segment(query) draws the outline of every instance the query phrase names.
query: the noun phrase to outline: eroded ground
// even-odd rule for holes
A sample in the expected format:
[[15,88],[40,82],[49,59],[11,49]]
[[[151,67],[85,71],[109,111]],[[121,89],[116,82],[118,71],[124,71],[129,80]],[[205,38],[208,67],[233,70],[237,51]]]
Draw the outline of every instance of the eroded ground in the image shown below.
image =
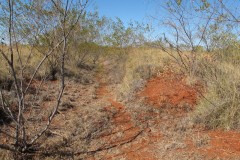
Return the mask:
[[[141,91],[135,94],[135,100],[118,101],[116,87],[107,83],[107,78],[105,74],[99,74],[92,83],[82,84],[69,80],[64,94],[63,103],[60,108],[59,114],[56,117],[50,129],[41,140],[45,143],[40,147],[47,148],[44,156],[40,158],[67,159],[109,160],[114,159],[138,160],[187,159],[240,159],[240,133],[235,131],[207,130],[203,127],[194,125],[189,117],[196,105],[199,98],[198,92],[201,92],[203,88],[200,84],[190,86],[186,84],[185,76],[176,74],[168,69],[161,74],[149,80]],[[54,94],[58,87],[57,83],[53,82],[49,82],[50,84],[44,90],[52,90],[52,95],[47,97],[42,104],[45,110],[48,110],[49,106],[53,105]],[[47,119],[42,118],[41,121],[46,123]]]
[[144,159],[148,160],[161,159],[240,159],[240,144],[239,133],[232,131],[209,131],[200,126],[195,126],[190,120],[189,115],[194,109],[198,99],[200,98],[198,92],[202,91],[202,86],[198,84],[190,86],[186,84],[185,77],[181,75],[177,75],[170,71],[165,71],[164,73],[157,77],[150,79],[143,90],[136,94],[136,98],[134,102],[126,102],[123,104],[112,99],[113,95],[109,90],[113,90],[104,83],[100,83],[100,86],[97,90],[97,95],[101,98],[105,100],[111,104],[104,108],[108,111],[115,110],[115,114],[111,119],[111,124],[112,130],[109,134],[100,136],[97,141],[106,144],[104,149],[93,154],[90,159]]

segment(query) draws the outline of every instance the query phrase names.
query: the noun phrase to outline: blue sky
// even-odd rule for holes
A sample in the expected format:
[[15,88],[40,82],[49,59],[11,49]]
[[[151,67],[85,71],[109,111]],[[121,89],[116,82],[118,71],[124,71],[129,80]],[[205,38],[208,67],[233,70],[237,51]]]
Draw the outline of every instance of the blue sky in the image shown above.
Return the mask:
[[[163,19],[163,17],[167,17],[168,15],[167,14],[161,6],[161,4],[165,4],[168,0],[91,0],[93,1],[90,7],[91,9],[93,6],[97,7],[98,13],[99,11],[100,16],[105,16],[113,19],[117,17],[118,17],[126,24],[131,20],[151,24],[155,31],[152,35],[152,37],[162,36],[162,34],[167,32],[168,28],[164,28],[164,27],[159,25],[159,24]],[[223,0],[224,4],[226,4],[235,14],[235,10],[237,11],[236,7],[240,5],[240,4],[239,0]],[[193,1],[195,0],[183,0],[186,4],[195,3],[199,0]],[[154,20],[150,17],[153,16],[159,19],[157,20],[159,21],[152,21]],[[211,3],[215,0],[207,0]]]
[[[91,4],[90,8],[92,8],[97,7],[98,13],[99,11],[100,16],[105,16],[114,19],[117,17],[121,19],[126,26],[130,21],[134,21],[143,22],[146,24],[151,24],[155,30],[155,31],[156,32],[150,35],[155,37],[162,32],[159,28],[159,27],[155,21],[153,24],[152,18],[149,16],[153,16],[157,15],[158,10],[159,6],[158,6],[156,1],[154,0],[94,0]],[[156,33],[157,30],[158,33]]]
[[148,2],[148,0],[95,0],[95,1],[94,5],[97,6],[99,13],[102,16],[106,16],[112,18],[118,17],[125,23],[130,21],[131,20],[142,21],[146,21],[147,17],[151,11],[152,8],[151,3]]

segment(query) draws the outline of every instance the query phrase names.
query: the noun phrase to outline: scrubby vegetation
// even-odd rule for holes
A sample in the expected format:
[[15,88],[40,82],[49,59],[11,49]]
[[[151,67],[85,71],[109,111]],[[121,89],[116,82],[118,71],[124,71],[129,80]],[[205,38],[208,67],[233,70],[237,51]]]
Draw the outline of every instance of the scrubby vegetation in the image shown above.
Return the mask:
[[[161,44],[162,48],[179,64],[188,77],[187,79],[190,85],[199,81],[204,84],[204,92],[198,91],[200,95],[201,99],[193,116],[196,123],[201,123],[210,128],[238,129],[239,123],[239,91],[238,87],[239,83],[239,72],[237,68],[239,67],[239,38],[238,33],[235,32],[236,27],[239,14],[231,12],[228,5],[222,1],[216,1],[216,3],[212,3],[208,1],[201,1],[191,4],[186,1],[177,1],[177,3],[170,0],[166,7],[169,14],[166,24],[174,33],[175,38],[170,39],[164,35],[164,40],[165,44]],[[166,50],[170,47],[173,51]],[[218,12],[218,8],[224,9]],[[175,18],[171,22],[170,18]],[[196,17],[193,15],[199,15]]]
[[146,82],[148,80],[153,77],[161,74],[164,70],[164,68],[166,68],[170,65],[171,61],[170,57],[166,54],[160,49],[148,47],[143,47],[139,48],[134,48],[130,49],[128,53],[128,57],[125,63],[125,68],[127,68],[123,78],[121,82],[118,86],[120,92],[123,96],[132,97],[136,92],[138,90],[142,88]]
[[231,57],[222,55],[223,50],[212,53],[212,60],[203,60],[199,62],[198,75],[201,79],[207,86],[206,91],[203,98],[200,102],[194,116],[195,121],[204,123],[207,126],[211,128],[216,128],[235,129],[239,129],[239,84],[240,76],[238,68],[239,64],[237,56],[238,56],[238,49],[232,48],[233,51],[226,51],[223,53],[228,53]]
[[[158,126],[159,120],[167,119],[166,116],[170,116],[168,123],[176,125],[181,134],[194,125],[204,126],[205,129],[223,129],[240,131],[240,68],[240,45],[238,29],[240,15],[228,9],[226,2],[218,0],[214,3],[201,0],[195,2],[170,0],[163,4],[162,9],[167,12],[165,19],[161,19],[163,27],[167,28],[166,32],[158,40],[147,37],[152,29],[149,25],[138,22],[130,22],[126,26],[120,18],[113,19],[99,16],[98,11],[87,11],[88,0],[72,1],[67,0],[59,1],[52,0],[32,1],[9,0],[0,4],[0,30],[1,34],[0,59],[0,159],[15,159],[74,158],[83,159],[90,155],[130,143],[144,132],[146,136],[154,126]],[[201,140],[194,137],[194,143],[199,147],[207,145],[209,137],[204,135]],[[149,97],[148,92],[143,94],[139,93],[145,88],[155,91]],[[187,120],[178,115],[190,112],[190,118]],[[168,131],[174,129],[165,125],[165,134],[169,135]],[[158,89],[154,89],[157,83],[161,83]],[[154,132],[150,139],[158,136]],[[179,92],[185,89],[184,96]],[[156,107],[150,109],[148,105]],[[108,93],[110,89],[114,94]],[[187,121],[185,125],[179,124]],[[112,139],[107,141],[109,135]],[[66,127],[66,131],[61,130]],[[123,102],[126,106],[119,102]]]

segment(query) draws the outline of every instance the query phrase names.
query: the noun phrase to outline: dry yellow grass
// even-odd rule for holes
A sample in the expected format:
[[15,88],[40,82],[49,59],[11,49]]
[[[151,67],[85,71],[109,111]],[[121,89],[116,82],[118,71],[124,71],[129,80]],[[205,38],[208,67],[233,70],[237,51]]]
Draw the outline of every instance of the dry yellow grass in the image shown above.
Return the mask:
[[[13,54],[14,65],[15,69],[18,74],[21,69],[21,62],[24,69],[24,73],[25,77],[28,77],[32,75],[35,69],[38,65],[44,56],[44,53],[40,53],[37,48],[34,48],[28,45],[19,45],[18,47],[14,46],[13,45],[13,50],[14,56]],[[4,59],[2,55],[0,55],[0,72],[1,72],[0,76],[0,80],[4,80],[3,81],[11,77],[10,74],[10,70],[6,60]],[[47,72],[49,68],[48,64],[48,60],[46,60],[40,68],[37,74],[37,76],[43,76]],[[10,47],[5,45],[6,46],[1,46],[1,49],[4,53],[6,55],[10,58]]]
[[120,92],[123,94],[128,93],[131,89],[134,82],[134,81],[138,81],[142,77],[136,73],[136,71],[139,67],[144,66],[148,68],[151,72],[155,72],[153,74],[160,72],[164,68],[162,67],[166,66],[170,59],[169,55],[166,54],[166,53],[159,49],[149,48],[132,48],[134,49],[130,49],[128,54],[128,58],[126,62],[126,72],[122,82],[118,87]]
[[[215,61],[210,60],[200,63],[197,72],[201,76],[201,80],[206,84],[206,91],[204,94],[204,98],[201,99],[198,105],[196,110],[193,115],[194,120],[199,123],[203,123],[210,128],[219,128],[217,127],[228,129],[240,129],[239,113],[240,109],[239,103],[240,93],[239,87],[240,81],[240,72],[239,68],[240,64],[235,64],[225,59],[221,59],[219,60],[213,60]],[[234,60],[234,58],[231,59]]]

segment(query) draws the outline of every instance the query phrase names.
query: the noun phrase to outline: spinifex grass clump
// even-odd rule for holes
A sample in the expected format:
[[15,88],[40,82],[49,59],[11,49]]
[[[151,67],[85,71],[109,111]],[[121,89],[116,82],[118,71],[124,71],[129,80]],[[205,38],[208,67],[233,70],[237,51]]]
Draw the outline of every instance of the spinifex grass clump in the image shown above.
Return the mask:
[[211,128],[240,129],[240,74],[239,65],[234,65],[233,63],[225,62],[214,62],[217,64],[208,64],[208,67],[202,67],[200,72],[203,73],[203,78],[207,85],[206,92],[199,103],[196,110],[194,114],[194,118],[195,122],[204,124],[208,127]]

